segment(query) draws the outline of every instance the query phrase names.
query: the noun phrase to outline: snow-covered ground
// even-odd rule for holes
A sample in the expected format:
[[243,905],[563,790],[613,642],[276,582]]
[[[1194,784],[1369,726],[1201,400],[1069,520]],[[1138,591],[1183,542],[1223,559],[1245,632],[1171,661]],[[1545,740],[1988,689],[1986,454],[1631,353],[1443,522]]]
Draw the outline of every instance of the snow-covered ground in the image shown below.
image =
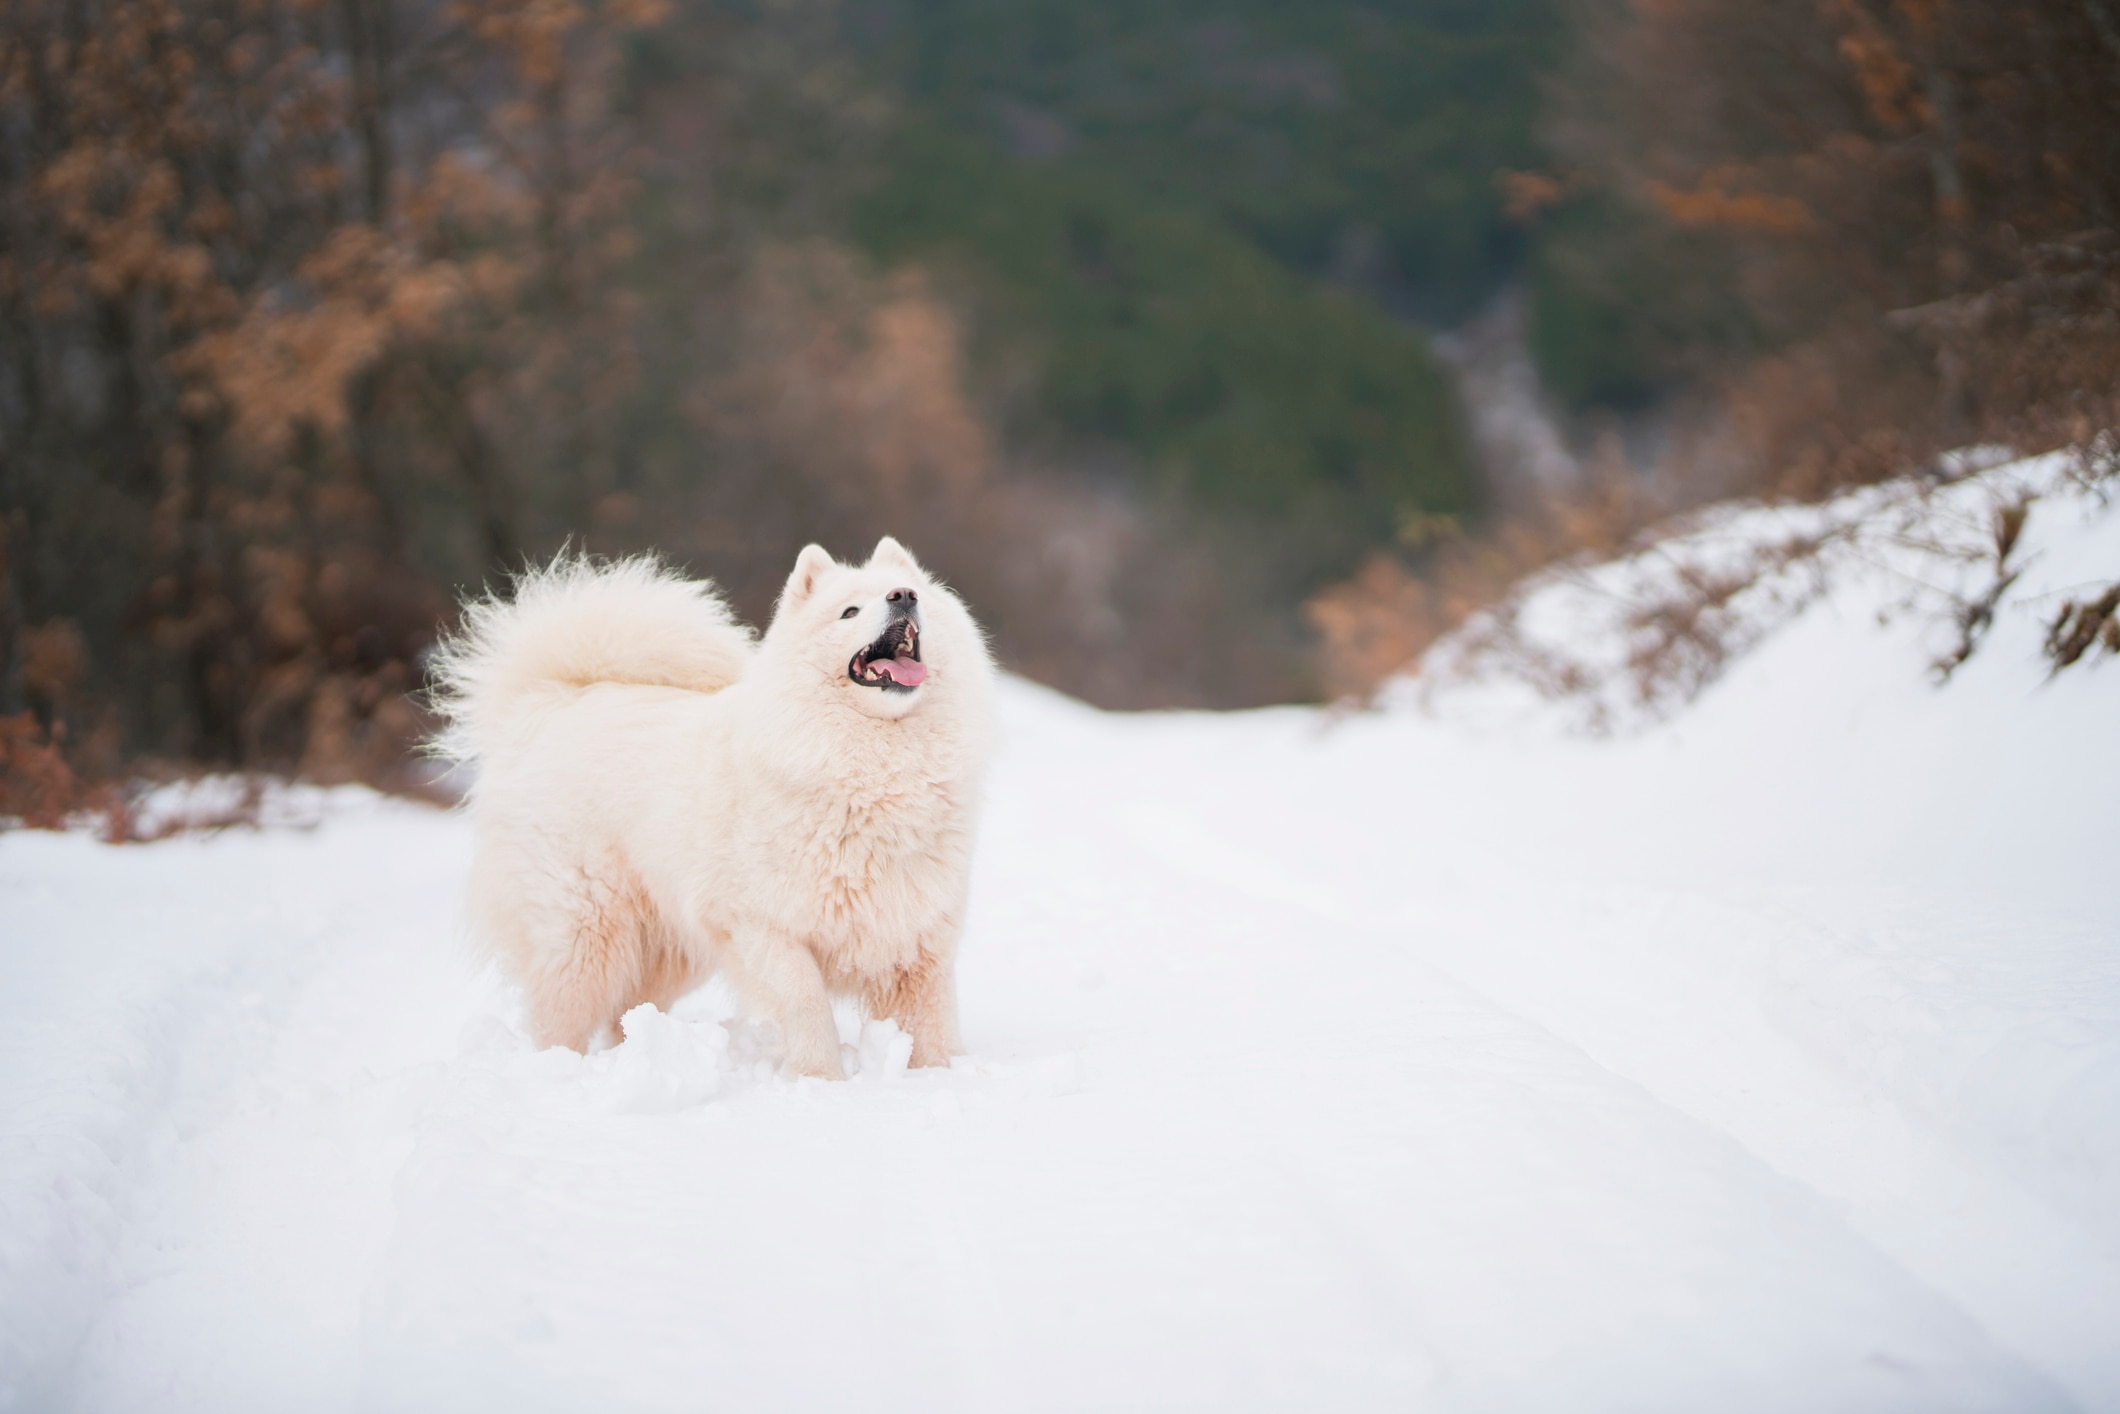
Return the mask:
[[631,1018],[625,1044],[590,1058],[529,1048],[504,988],[466,964],[457,936],[468,829],[461,817],[346,791],[312,799],[322,823],[114,848],[75,834],[0,839],[0,1408],[136,1411],[527,1410],[2120,1410],[2120,664],[2044,679],[2035,648],[2051,596],[2120,565],[2120,515],[2035,511],[2027,573],[1988,646],[1944,689],[1930,685],[1917,622],[1876,620],[1897,587],[1855,574],[1668,723],[1619,741],[1572,738],[1538,712],[1109,716],[1012,683],[961,975],[968,1057],[949,1072],[907,1072],[892,1028],[845,1018],[860,1073],[844,1085],[772,1077],[718,993]]

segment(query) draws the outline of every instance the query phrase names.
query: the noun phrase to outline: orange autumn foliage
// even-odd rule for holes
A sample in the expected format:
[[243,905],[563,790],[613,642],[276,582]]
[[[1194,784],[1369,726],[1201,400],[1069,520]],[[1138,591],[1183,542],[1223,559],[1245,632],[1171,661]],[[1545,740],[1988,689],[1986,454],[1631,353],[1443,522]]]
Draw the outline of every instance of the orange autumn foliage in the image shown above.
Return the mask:
[[[140,751],[229,763],[303,767],[324,778],[390,775],[421,726],[405,697],[446,590],[415,568],[405,484],[390,485],[378,451],[415,421],[448,429],[419,439],[448,449],[419,469],[442,493],[477,503],[489,553],[517,546],[485,418],[507,416],[490,390],[538,369],[577,387],[572,370],[538,364],[540,342],[513,325],[531,286],[593,288],[630,170],[600,106],[613,44],[654,6],[459,0],[441,8],[356,0],[332,7],[250,0],[20,0],[0,10],[0,113],[8,138],[0,185],[0,514],[8,528],[0,593],[0,710],[25,708],[104,770]],[[40,686],[34,646],[63,622],[82,646],[73,688],[63,698]]]

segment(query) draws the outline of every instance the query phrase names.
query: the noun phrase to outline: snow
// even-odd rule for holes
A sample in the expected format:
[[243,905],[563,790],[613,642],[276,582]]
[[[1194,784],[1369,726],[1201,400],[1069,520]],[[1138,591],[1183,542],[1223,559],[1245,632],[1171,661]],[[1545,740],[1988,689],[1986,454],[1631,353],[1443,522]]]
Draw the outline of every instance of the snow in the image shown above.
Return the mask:
[[2025,573],[1986,647],[1943,688],[1924,673],[1933,650],[1891,570],[1850,572],[1670,721],[1612,740],[1570,735],[1553,712],[1471,695],[1450,710],[1113,716],[1010,682],[961,975],[968,1056],[948,1071],[911,1071],[896,1027],[844,1014],[848,1083],[781,1080],[723,992],[627,1015],[622,1045],[589,1057],[528,1046],[506,987],[470,964],[457,936],[468,832],[461,816],[348,790],[306,793],[270,827],[112,847],[83,834],[0,836],[0,1407],[39,1410],[1897,1410],[2120,1410],[2120,664],[2045,679],[2036,646],[2056,596],[2120,565],[2120,519],[2075,502],[2034,510]]

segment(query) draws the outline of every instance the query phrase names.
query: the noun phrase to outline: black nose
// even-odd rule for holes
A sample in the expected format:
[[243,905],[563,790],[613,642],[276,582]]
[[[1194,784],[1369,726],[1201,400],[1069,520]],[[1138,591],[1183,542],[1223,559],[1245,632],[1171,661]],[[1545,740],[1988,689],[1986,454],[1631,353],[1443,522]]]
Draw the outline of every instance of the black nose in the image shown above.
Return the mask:
[[900,587],[888,592],[885,597],[888,604],[908,609],[917,603],[917,593],[911,588]]

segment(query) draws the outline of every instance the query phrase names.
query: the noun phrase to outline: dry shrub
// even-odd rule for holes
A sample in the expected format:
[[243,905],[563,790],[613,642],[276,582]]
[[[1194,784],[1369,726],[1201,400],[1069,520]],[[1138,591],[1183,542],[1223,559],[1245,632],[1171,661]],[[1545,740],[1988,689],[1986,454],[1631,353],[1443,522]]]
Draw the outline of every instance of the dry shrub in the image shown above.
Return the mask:
[[2065,600],[2049,628],[2044,650],[2057,670],[2074,665],[2096,645],[2109,654],[2120,654],[2120,582],[2115,582],[2090,601]]
[[[1848,492],[1826,502],[1719,506],[1644,529],[1615,558],[1580,554],[1526,579],[1472,619],[1424,662],[1424,689],[1443,692],[1470,682],[1512,681],[1570,707],[1577,724],[1596,733],[1659,720],[1695,698],[1735,661],[1851,575],[1877,576],[1897,588],[1887,613],[1911,617],[1938,646],[1930,667],[1944,682],[1975,654],[2021,574],[2023,531],[2031,516],[2109,499],[2116,460],[2100,447],[2066,457],[2022,463],[1953,459],[1925,474]],[[2120,639],[2110,622],[2120,591],[2108,589],[2090,601],[2064,603],[2048,628],[2047,655],[2058,672],[2068,651]]]
[[1469,534],[1450,524],[1409,526],[1414,558],[1374,553],[1352,579],[1323,591],[1306,603],[1306,615],[1318,639],[1319,675],[1330,696],[1364,700],[1389,679],[1415,665],[1432,646],[1483,610],[1504,602],[1529,575],[1561,561],[1610,557],[1658,514],[1658,503],[1610,449],[1591,467],[1583,488],[1512,514],[1494,526]]
[[314,827],[319,817],[312,811],[288,808],[290,788],[284,780],[255,773],[213,775],[188,772],[133,780],[123,794],[113,791],[101,825],[101,835],[106,844],[152,843],[182,835],[219,833],[230,829],[257,830],[265,828]]
[[[1600,735],[1632,722],[1657,720],[1692,699],[1741,655],[1812,602],[1827,586],[1822,556],[1845,540],[1845,531],[1803,527],[1735,543],[1669,526],[1662,544],[1650,533],[1627,560],[1598,562],[1585,558],[1547,568],[1471,620],[1428,662],[1424,690],[1434,691],[1469,682],[1517,682],[1549,701],[1570,704],[1581,728]],[[1533,596],[1557,583],[1574,584],[1596,608],[1562,633],[1532,619]]]
[[34,829],[62,829],[72,816],[100,802],[102,794],[79,779],[63,757],[58,739],[39,724],[33,714],[25,712],[0,718],[0,829],[11,822]]
[[[2089,658],[2120,656],[2120,578],[2108,584],[2086,588],[2082,597],[2064,597],[2049,624],[2043,648],[2052,672],[2067,670]],[[2094,498],[2102,505],[2111,505],[2115,483],[2120,483],[2120,438],[2108,433],[2092,442],[2076,459],[2075,490],[2081,495]]]
[[1903,474],[1944,450],[1932,428],[1933,394],[1927,380],[1878,334],[1844,329],[1831,336],[1759,358],[1724,377],[1714,391],[1727,427],[1728,444],[1736,465],[1735,485],[1745,494],[1808,501]]
[[[151,843],[179,835],[314,824],[316,811],[291,798],[285,780],[256,773],[209,775],[153,762],[125,784],[84,778],[66,760],[64,729],[45,729],[27,712],[0,718],[0,833],[10,829],[89,830],[107,844]],[[446,804],[433,790],[407,790]]]

